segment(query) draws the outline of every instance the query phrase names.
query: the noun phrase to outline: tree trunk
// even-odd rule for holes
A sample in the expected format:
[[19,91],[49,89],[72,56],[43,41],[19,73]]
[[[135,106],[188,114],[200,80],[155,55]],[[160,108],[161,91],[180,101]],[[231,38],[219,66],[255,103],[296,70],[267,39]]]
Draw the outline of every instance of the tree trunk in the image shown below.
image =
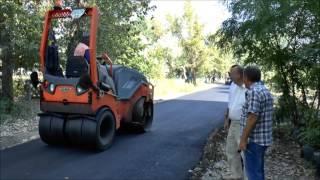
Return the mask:
[[0,65],[0,87],[1,85],[0,90],[0,97],[3,97],[2,90],[2,75],[3,75],[2,71],[3,73],[2,68],[2,60],[0,56],[1,67]]
[[9,49],[8,51],[8,48],[4,54],[4,55],[2,63],[2,94],[4,98],[12,102],[13,100],[13,64],[12,55]]
[[307,107],[308,105],[306,93],[305,87],[304,87],[303,83],[301,83],[302,85],[301,84],[302,96],[304,105]]
[[197,83],[196,80],[196,76],[195,69],[192,69],[191,71],[192,75],[192,79],[193,85],[195,85],[196,87]]
[[299,124],[299,118],[297,106],[296,99],[295,84],[292,84],[292,89],[291,87],[292,91],[292,99],[291,97],[292,102],[291,102],[293,106],[293,117],[294,123],[295,121],[298,126]]
[[187,78],[186,72],[187,72],[185,67],[182,67],[183,75],[183,79],[186,80]]
[[289,96],[290,89],[289,84],[287,79],[286,74],[284,71],[284,70],[283,66],[280,66],[280,71],[282,78],[284,82],[284,84],[282,86],[282,91],[285,96]]
[[[297,120],[295,113],[296,115],[296,106],[294,98],[294,95],[293,96],[292,98],[290,95],[290,91],[292,87],[289,86],[289,84],[288,80],[287,75],[291,73],[286,73],[284,69],[285,69],[284,65],[280,65],[279,69],[280,71],[281,76],[283,80],[283,82],[282,86],[281,86],[284,98],[286,99],[285,102],[287,106],[286,108],[291,107],[293,112],[292,114],[288,114],[286,115],[290,116],[292,124],[295,126],[293,127],[298,127],[299,125],[298,118]],[[292,90],[293,94],[294,94],[294,90],[293,91]]]
[[318,101],[316,110],[319,114],[320,112],[319,113],[320,102],[320,83],[318,80],[317,94],[318,92],[317,96],[318,94]]
[[316,91],[314,95],[313,99],[311,103],[310,108],[315,108],[315,104],[318,96],[318,91]]
[[292,98],[290,98],[292,102],[291,101],[293,108],[292,106],[293,116],[293,120],[295,127],[300,127],[301,123],[300,121],[299,123],[299,115],[298,108],[296,100],[297,99],[296,96],[296,92],[295,88],[296,82],[294,77],[294,73],[293,71],[295,70],[290,70],[290,73],[289,73],[292,84],[291,82],[291,88]]

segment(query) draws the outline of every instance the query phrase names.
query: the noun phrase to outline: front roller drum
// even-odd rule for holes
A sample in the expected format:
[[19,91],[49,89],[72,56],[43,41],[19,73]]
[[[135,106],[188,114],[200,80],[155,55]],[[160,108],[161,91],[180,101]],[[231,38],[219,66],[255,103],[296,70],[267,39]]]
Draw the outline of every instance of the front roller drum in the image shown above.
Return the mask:
[[39,134],[42,141],[48,144],[54,144],[54,145],[58,144],[62,144],[66,143],[64,136],[64,125],[65,121],[63,117],[58,115],[48,114],[42,114],[40,115],[39,126]]
[[72,144],[77,145],[92,147],[99,150],[104,150],[110,147],[114,138],[116,129],[116,123],[113,115],[108,109],[103,109],[97,113],[96,117],[80,117],[67,120],[66,125],[66,134],[67,138]]

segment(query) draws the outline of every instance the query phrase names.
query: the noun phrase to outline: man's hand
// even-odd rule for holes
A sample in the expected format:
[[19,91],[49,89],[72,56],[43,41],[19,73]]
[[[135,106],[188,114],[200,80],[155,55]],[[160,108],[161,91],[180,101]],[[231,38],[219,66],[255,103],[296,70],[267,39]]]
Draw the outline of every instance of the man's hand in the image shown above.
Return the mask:
[[247,139],[243,139],[241,138],[239,146],[239,150],[241,151],[245,151],[247,147]]
[[247,143],[249,136],[251,132],[254,128],[256,124],[257,120],[257,115],[253,114],[254,113],[249,113],[247,120],[247,123],[242,133],[239,146],[239,150],[243,150],[242,151],[246,150],[247,146]]
[[110,58],[107,53],[103,53],[102,56],[102,58],[104,58],[107,64],[110,65],[112,64],[112,60]]

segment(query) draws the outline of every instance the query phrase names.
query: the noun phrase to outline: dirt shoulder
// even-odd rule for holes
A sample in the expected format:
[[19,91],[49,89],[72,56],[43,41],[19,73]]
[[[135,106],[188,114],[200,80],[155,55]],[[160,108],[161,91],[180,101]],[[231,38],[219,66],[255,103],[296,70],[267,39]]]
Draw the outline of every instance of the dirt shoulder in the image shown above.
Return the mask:
[[[303,180],[310,180],[319,179],[319,177],[315,177],[315,168],[311,164],[300,157],[301,148],[298,144],[283,137],[274,137],[274,144],[268,148],[265,158],[265,171],[267,180],[292,180],[296,179]],[[190,179],[195,180],[220,180],[224,179],[223,177],[230,175],[230,171],[227,164],[227,160],[225,154],[225,145],[227,133],[221,129],[219,130],[215,130],[208,138],[207,144],[204,149],[203,155],[199,163],[194,169],[189,171],[192,174]]]

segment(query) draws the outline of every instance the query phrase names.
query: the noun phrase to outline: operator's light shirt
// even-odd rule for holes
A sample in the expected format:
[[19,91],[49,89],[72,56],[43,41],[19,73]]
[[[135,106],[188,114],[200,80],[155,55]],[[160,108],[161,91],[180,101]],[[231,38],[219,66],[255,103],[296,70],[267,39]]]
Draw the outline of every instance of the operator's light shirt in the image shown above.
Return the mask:
[[239,86],[233,82],[232,83],[230,86],[229,93],[229,101],[228,105],[229,111],[229,118],[233,121],[240,121],[242,112],[242,108],[245,102],[245,94],[247,90],[246,89],[244,86]]
[[79,43],[76,47],[74,52],[74,56],[84,56],[85,55],[85,51],[90,48],[85,44],[83,43]]
[[79,43],[76,47],[74,52],[74,56],[81,56],[85,58],[89,65],[90,63],[90,57],[89,48],[86,44],[82,43]]

